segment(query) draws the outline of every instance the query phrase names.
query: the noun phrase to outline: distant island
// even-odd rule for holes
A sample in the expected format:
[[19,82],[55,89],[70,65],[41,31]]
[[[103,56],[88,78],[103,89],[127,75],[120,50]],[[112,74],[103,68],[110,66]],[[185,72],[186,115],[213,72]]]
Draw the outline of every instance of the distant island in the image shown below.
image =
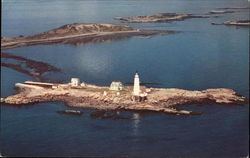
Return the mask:
[[213,14],[219,14],[232,13],[239,12],[245,9],[248,9],[249,11],[250,7],[228,7],[226,8],[218,8],[214,10],[212,10],[208,13]]
[[190,18],[206,18],[209,16],[199,15],[188,14],[180,13],[160,13],[156,14],[147,16],[127,17],[117,17],[114,19],[128,22],[147,23],[165,22],[176,21],[184,20]]
[[223,8],[219,8],[217,9],[229,10],[227,9],[232,10],[237,10],[240,9],[238,10],[246,9],[250,9],[249,5],[248,7],[242,6],[238,6],[240,7],[229,7]]
[[233,13],[236,11],[228,10],[212,10],[208,13],[213,14],[222,14],[229,13]]
[[210,23],[213,25],[225,25],[240,26],[245,26],[249,27],[250,25],[250,20],[239,20],[237,21],[228,21],[221,23]]
[[104,87],[83,83],[77,78],[72,78],[71,82],[66,84],[50,83],[27,81],[23,83],[17,83],[15,87],[19,87],[19,93],[5,98],[1,98],[1,102],[10,105],[19,105],[32,104],[42,102],[49,102],[56,101],[65,102],[68,106],[73,107],[91,108],[101,110],[124,110],[147,111],[152,111],[168,113],[168,114],[185,115],[200,114],[200,113],[184,110],[178,110],[177,108],[182,105],[200,104],[198,105],[207,104],[238,105],[244,105],[249,101],[245,97],[238,95],[234,90],[224,88],[201,90],[203,91],[194,91],[172,88],[148,88],[140,85],[139,76],[136,72],[134,80],[134,86],[124,86],[120,81],[115,81],[111,83],[110,87]]
[[76,23],[72,24],[68,24],[55,29],[50,30],[39,34],[27,36],[20,35],[19,37],[9,38],[1,37],[1,48],[4,49],[14,48],[18,47],[35,45],[44,44],[52,44],[57,43],[76,44],[80,43],[82,44],[92,42],[101,42],[106,40],[119,39],[135,36],[150,37],[150,36],[164,34],[175,33],[175,31],[152,30],[143,30],[135,29],[129,26],[124,25],[106,24],[81,24]]

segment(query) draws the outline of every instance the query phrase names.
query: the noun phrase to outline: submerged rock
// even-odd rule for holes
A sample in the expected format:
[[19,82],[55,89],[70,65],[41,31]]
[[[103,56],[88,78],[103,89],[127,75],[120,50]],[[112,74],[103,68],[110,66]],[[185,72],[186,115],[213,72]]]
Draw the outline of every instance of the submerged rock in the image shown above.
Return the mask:
[[1,66],[3,66],[14,70],[19,72],[30,76],[39,81],[43,81],[48,80],[44,77],[43,76],[44,74],[50,72],[61,72],[61,70],[47,63],[33,60],[19,56],[14,55],[7,53],[2,52],[1,55]]
[[70,114],[77,115],[81,115],[84,113],[82,111],[76,110],[60,110],[62,111],[57,111],[57,113],[64,114]]
[[98,111],[93,112],[90,114],[91,118],[92,118],[96,119],[94,118],[109,119],[131,119],[131,118],[123,116],[120,114],[116,112],[108,111],[100,110],[96,110]]

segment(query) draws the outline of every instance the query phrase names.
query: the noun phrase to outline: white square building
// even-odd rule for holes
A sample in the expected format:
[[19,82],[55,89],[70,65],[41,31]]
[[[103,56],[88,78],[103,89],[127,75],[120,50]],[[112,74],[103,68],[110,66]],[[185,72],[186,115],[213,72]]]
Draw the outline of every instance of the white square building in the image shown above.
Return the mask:
[[121,82],[117,81],[113,81],[110,86],[110,90],[113,90],[118,91],[123,89],[123,84]]
[[80,79],[78,78],[71,78],[71,86],[79,86],[80,84]]

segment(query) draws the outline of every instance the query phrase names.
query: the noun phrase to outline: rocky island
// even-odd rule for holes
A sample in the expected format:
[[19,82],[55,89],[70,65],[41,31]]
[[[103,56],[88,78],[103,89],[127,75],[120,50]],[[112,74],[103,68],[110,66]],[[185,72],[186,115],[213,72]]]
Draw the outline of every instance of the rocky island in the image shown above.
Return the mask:
[[234,13],[236,11],[226,10],[212,10],[208,13],[213,14],[221,14],[230,13]]
[[240,10],[245,9],[249,10],[250,8],[249,6],[245,7],[246,6],[236,6],[234,7],[229,7],[223,8],[219,8],[217,9],[230,10]]
[[149,37],[155,35],[174,33],[175,31],[150,30],[143,30],[135,29],[131,27],[123,25],[107,24],[80,24],[76,23],[74,24],[68,24],[55,29],[50,30],[39,34],[27,36],[20,35],[19,37],[9,38],[1,38],[1,48],[3,49],[14,48],[23,46],[27,46],[43,44],[53,44],[57,43],[72,44],[83,44],[91,42],[101,42],[106,40],[121,39],[130,37],[135,36]]
[[146,23],[164,22],[177,21],[184,20],[190,18],[207,18],[208,16],[197,15],[189,14],[179,13],[181,14],[175,13],[160,13],[156,14],[147,16],[127,17],[119,17],[115,18],[115,19],[128,22]]
[[177,108],[182,105],[201,104],[199,105],[205,104],[244,105],[249,101],[245,97],[238,95],[234,90],[224,88],[201,90],[203,91],[194,91],[172,88],[148,88],[140,86],[139,77],[136,73],[134,81],[134,86],[123,86],[121,82],[112,82],[111,87],[93,85],[79,82],[81,81],[77,78],[72,78],[71,82],[63,84],[55,83],[50,83],[27,81],[23,83],[17,83],[15,87],[19,87],[19,93],[5,98],[1,98],[1,103],[19,105],[32,104],[42,102],[53,102],[51,101],[65,102],[68,106],[73,107],[89,108],[101,110],[124,110],[147,111],[151,111],[162,112],[170,114],[185,115],[198,114],[194,112],[185,110],[178,110]]
[[245,26],[249,27],[250,25],[250,20],[239,20],[237,21],[228,21],[221,23],[212,23],[212,25],[225,25],[240,26]]

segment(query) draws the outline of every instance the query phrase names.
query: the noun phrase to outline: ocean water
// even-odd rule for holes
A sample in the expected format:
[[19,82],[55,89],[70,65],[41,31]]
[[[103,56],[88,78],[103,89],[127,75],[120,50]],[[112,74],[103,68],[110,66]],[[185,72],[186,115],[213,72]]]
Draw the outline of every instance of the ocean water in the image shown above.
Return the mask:
[[[203,14],[217,8],[244,6],[249,6],[249,2],[242,0],[157,0],[153,1],[127,0],[74,0],[70,1],[66,0],[4,0],[2,9],[2,37],[11,37],[40,33],[65,24],[76,23],[111,23],[128,25],[141,29],[177,30],[181,32],[176,34],[157,36],[146,38],[131,37],[127,39],[82,45],[43,45],[17,48],[2,51],[15,55],[38,61],[42,61],[61,69],[62,73],[49,73],[44,75],[51,81],[58,81],[69,82],[71,77],[79,77],[83,81],[99,85],[108,85],[114,80],[119,80],[123,82],[132,82],[135,70],[139,71],[140,78],[144,82],[154,82],[161,83],[160,87],[169,88],[180,88],[192,90],[200,90],[210,88],[230,88],[236,90],[239,94],[249,97],[249,28],[218,25],[210,25],[211,22],[221,23],[228,20],[249,19],[249,10],[243,10],[233,13],[223,14],[216,18],[198,18],[168,23],[152,23],[146,24],[122,23],[112,18],[117,17],[125,17],[167,12]],[[249,105],[243,106],[228,106],[210,105],[185,107],[181,108],[204,113],[202,115],[192,116],[177,116],[158,113],[146,113],[122,112],[123,115],[128,115],[133,120],[94,119],[89,116],[94,111],[89,109],[70,108],[62,103],[43,103],[30,106],[17,107],[1,105],[1,135],[0,144],[1,154],[7,156],[101,156],[156,157],[242,157],[248,155],[249,111]],[[1,98],[16,93],[14,89],[14,83],[35,79],[5,67],[1,67]],[[81,116],[60,115],[55,111],[64,109],[78,109],[85,113]]]

